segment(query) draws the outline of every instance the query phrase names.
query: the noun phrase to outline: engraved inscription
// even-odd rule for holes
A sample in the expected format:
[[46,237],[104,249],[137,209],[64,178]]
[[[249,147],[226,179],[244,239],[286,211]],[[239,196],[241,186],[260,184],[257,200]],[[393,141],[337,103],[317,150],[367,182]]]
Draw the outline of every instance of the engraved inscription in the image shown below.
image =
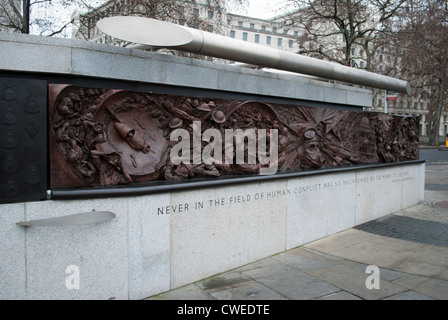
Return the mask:
[[37,161],[42,158],[43,152],[42,148],[39,146],[25,146],[24,151],[24,155],[27,160],[32,161]]
[[9,202],[37,201],[47,198],[47,167],[47,136],[45,130],[47,126],[47,114],[41,109],[47,106],[47,82],[42,80],[11,78],[0,78],[0,198],[0,203]]
[[5,86],[2,93],[2,99],[6,101],[13,101],[17,99],[17,95],[13,84],[11,81],[7,81],[4,86]]
[[17,147],[18,140],[16,135],[15,132],[9,129],[7,129],[3,137],[2,138],[2,147],[6,149],[13,149]]
[[3,117],[3,123],[7,125],[13,125],[17,123],[17,116],[16,111],[12,106],[8,105],[4,111],[3,114],[2,119]]
[[18,193],[18,186],[16,182],[13,180],[9,179],[4,183],[3,187],[3,191],[5,196],[9,198],[15,197]]
[[13,155],[7,155],[6,159],[3,162],[3,170],[7,173],[13,173],[17,171],[18,167],[18,163],[14,157]]
[[32,119],[27,124],[25,128],[25,130],[30,137],[34,137],[40,132],[40,128],[39,125],[36,120]]
[[25,109],[27,113],[32,114],[38,113],[40,108],[39,105],[39,104],[36,99],[33,95],[30,95],[28,99],[28,101],[26,105]]

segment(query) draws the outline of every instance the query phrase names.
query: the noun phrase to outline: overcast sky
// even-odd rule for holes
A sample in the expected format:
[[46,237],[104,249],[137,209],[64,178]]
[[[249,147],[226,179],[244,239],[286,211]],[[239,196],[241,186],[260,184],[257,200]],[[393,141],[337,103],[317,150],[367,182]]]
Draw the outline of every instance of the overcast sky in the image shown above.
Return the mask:
[[249,4],[250,6],[246,14],[251,17],[260,18],[264,19],[271,18],[279,14],[278,10],[285,2],[285,0],[249,0]]

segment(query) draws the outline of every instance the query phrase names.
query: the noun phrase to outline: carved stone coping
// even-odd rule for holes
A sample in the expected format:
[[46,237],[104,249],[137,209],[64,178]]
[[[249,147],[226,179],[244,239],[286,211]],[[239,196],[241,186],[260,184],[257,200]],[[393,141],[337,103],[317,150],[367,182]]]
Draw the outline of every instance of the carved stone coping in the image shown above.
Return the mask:
[[156,185],[146,184],[135,184],[135,186],[125,185],[127,186],[116,186],[105,188],[50,190],[50,196],[52,200],[65,200],[119,197],[138,196],[150,194],[171,192],[204,188],[210,188],[235,184],[243,184],[268,181],[301,177],[365,170],[408,165],[424,164],[426,160],[409,160],[407,161],[362,165],[356,165],[348,167],[332,168],[295,172],[281,173],[273,175],[229,176],[213,179],[193,179],[189,182],[177,182],[179,183],[167,182],[163,184],[159,180]]

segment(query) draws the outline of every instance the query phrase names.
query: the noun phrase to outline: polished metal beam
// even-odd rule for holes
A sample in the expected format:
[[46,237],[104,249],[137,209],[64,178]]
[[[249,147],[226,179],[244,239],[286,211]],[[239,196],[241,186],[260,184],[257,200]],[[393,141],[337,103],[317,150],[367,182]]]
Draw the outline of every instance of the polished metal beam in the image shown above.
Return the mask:
[[117,16],[103,19],[97,22],[97,26],[101,31],[116,38],[138,44],[161,48],[168,48],[186,52],[241,62],[254,65],[293,72],[307,75],[359,85],[410,94],[411,90],[410,83],[406,81],[358,69],[352,68],[338,64],[280,50],[203,31],[149,18],[129,16]]

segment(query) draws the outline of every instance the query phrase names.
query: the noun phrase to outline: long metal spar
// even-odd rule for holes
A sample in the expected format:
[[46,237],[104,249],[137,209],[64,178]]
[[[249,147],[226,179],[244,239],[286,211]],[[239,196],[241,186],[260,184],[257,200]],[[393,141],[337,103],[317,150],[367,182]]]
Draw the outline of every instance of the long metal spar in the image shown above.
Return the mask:
[[161,48],[168,48],[191,53],[204,55],[256,65],[262,67],[266,67],[314,76],[327,79],[403,93],[410,94],[411,90],[410,82],[366,71],[345,66],[335,63],[313,58],[228,37],[149,18],[130,16],[116,16],[103,19],[97,22],[97,27],[106,34],[125,41]]

